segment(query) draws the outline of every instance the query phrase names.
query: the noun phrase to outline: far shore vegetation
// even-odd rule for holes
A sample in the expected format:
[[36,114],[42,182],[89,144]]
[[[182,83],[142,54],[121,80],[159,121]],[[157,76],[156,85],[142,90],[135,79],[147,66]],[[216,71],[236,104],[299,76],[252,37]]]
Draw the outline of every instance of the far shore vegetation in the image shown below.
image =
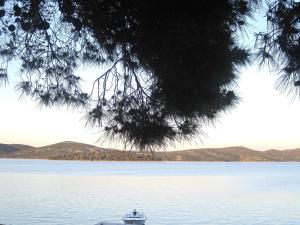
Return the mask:
[[6,144],[0,144],[0,158],[16,158],[39,159],[62,160],[78,160],[101,161],[209,161],[232,162],[269,162],[273,161],[277,162],[292,161],[300,161],[300,148],[287,150],[276,150],[258,151],[240,146],[221,148],[210,148],[194,149],[175,151],[144,152],[136,151],[127,151],[101,148],[96,146],[74,142],[63,142],[40,147],[34,147],[26,145],[14,144],[10,145]]

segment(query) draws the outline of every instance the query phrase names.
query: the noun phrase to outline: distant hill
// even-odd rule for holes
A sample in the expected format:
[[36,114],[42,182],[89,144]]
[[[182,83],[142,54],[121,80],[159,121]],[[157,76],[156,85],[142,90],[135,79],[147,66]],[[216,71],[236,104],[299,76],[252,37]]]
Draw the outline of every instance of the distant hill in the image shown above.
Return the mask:
[[178,151],[171,152],[167,152],[159,153],[164,160],[177,161],[175,160],[190,161],[273,161],[273,158],[268,156],[263,152],[254,150],[239,146],[235,147],[219,148],[210,148],[194,149]]
[[29,149],[33,148],[32,146],[19,144],[1,144],[0,142],[0,154],[3,153],[12,153],[17,151]]
[[91,145],[75,142],[67,141],[41,147],[36,147],[18,144],[0,144],[0,158],[23,158],[46,159],[69,160],[116,160],[121,161],[128,160],[137,161],[135,160],[160,161],[222,161],[245,162],[278,161],[300,161],[300,148],[296,149],[282,150],[276,150],[258,151],[240,146],[221,148],[208,148],[192,149],[177,151],[166,151],[156,152],[152,154],[132,151],[124,151],[112,149],[107,149]]
[[274,160],[279,161],[300,161],[300,148],[296,148],[298,149],[291,149],[282,151],[278,150],[271,150],[265,151],[265,154],[268,156],[272,157]]
[[13,145],[4,144],[0,144],[0,158],[15,158],[46,159],[69,160],[118,160],[122,161],[127,160],[149,160],[149,154],[140,153],[136,152],[131,152],[112,149],[107,149],[91,145],[75,142],[66,141],[50,145],[39,147],[35,147],[22,145],[18,145],[12,144]]

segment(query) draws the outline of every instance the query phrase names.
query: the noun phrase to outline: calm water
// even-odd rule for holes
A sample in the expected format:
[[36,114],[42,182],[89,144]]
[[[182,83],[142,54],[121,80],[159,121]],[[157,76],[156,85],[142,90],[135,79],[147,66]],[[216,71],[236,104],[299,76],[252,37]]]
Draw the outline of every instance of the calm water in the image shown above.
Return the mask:
[[147,225],[271,225],[300,225],[300,163],[195,163],[173,162],[152,162],[148,163],[136,162],[85,162],[63,161],[29,160],[0,159],[0,224],[13,225],[92,225],[102,220],[120,221],[123,214],[134,208],[145,212],[148,218]]

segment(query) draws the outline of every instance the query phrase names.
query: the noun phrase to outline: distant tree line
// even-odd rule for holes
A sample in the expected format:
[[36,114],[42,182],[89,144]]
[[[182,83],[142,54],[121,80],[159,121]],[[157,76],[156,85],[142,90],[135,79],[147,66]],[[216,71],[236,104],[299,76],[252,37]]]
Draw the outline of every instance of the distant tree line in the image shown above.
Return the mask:
[[102,160],[113,161],[146,161],[161,160],[158,158],[154,156],[156,155],[149,153],[145,152],[145,153],[138,152],[122,151],[112,150],[109,150],[105,151],[93,151],[77,152],[71,153],[55,154],[51,154],[48,158],[48,159],[55,160],[83,160],[98,161]]

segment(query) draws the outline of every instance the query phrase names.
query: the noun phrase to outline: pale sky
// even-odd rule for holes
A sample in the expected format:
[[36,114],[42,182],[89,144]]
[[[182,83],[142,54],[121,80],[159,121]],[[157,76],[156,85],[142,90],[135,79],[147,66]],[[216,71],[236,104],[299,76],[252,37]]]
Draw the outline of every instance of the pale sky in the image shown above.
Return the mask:
[[[286,96],[275,89],[276,74],[270,73],[267,68],[259,69],[254,65],[243,69],[238,83],[237,92],[242,99],[239,105],[231,111],[221,115],[213,125],[202,127],[207,136],[201,138],[202,142],[198,139],[189,143],[178,143],[175,147],[171,146],[167,149],[173,149],[234,146],[244,146],[258,150],[262,150],[274,148],[278,149],[293,148],[300,147],[300,134],[298,130],[300,126],[300,98],[292,101],[292,96]],[[42,108],[30,99],[26,97],[19,99],[19,93],[14,90],[15,83],[12,79],[7,87],[0,87],[0,103],[1,107],[0,120],[0,143],[19,143],[39,146],[56,143],[62,141],[75,141],[92,144],[100,146],[102,144],[97,141],[100,135],[97,130],[85,127],[84,113],[79,110],[50,108]],[[88,76],[90,81],[99,74],[101,74],[101,69],[93,68],[82,68],[78,71],[78,75]],[[10,72],[11,78],[19,76],[12,64]],[[113,144],[103,143],[102,147],[120,147]],[[90,83],[85,83],[85,87],[89,87]]]
[[[300,147],[300,132],[298,131],[300,126],[300,97],[293,100],[291,96],[281,93],[275,89],[275,83],[278,76],[274,73],[270,73],[268,68],[260,68],[254,64],[241,70],[236,91],[242,99],[239,105],[231,111],[220,115],[214,125],[209,125],[202,128],[206,135],[201,137],[202,141],[198,139],[189,143],[177,143],[176,146],[171,146],[167,149],[201,148],[208,147],[245,146],[256,150],[298,148]],[[76,141],[106,147],[123,147],[112,144],[96,142],[101,134],[95,129],[85,127],[84,113],[79,110],[50,108],[41,108],[34,102],[28,98],[19,99],[19,94],[14,89],[15,81],[18,77],[17,66],[11,64],[9,68],[10,84],[5,87],[0,87],[0,143],[19,143],[39,146],[56,143],[62,141]],[[76,73],[88,82],[84,83],[85,88],[91,88],[91,82],[104,71],[99,68],[82,67]],[[265,26],[261,15],[257,15],[258,20],[253,22],[253,29],[258,29]]]

